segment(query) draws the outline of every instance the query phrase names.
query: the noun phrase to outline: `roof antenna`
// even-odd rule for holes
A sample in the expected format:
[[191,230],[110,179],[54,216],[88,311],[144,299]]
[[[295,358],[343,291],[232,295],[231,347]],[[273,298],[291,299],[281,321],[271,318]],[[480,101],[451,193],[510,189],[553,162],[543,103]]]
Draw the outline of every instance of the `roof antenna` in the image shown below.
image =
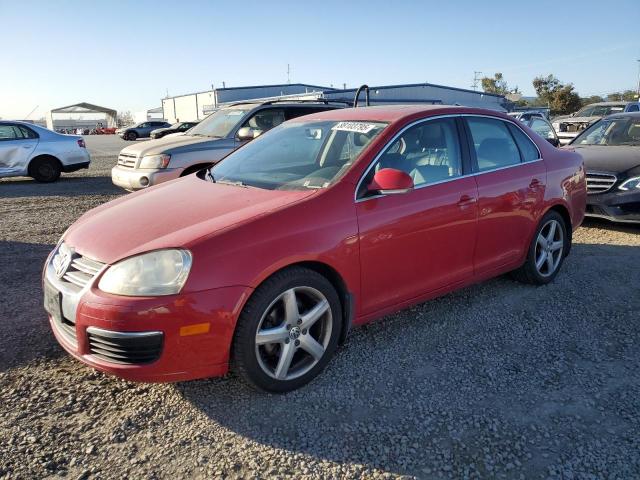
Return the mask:
[[358,105],[358,101],[360,93],[364,88],[365,91],[365,104],[366,106],[370,106],[369,95],[369,89],[368,85],[364,84],[357,89],[354,100],[354,108],[357,108]]

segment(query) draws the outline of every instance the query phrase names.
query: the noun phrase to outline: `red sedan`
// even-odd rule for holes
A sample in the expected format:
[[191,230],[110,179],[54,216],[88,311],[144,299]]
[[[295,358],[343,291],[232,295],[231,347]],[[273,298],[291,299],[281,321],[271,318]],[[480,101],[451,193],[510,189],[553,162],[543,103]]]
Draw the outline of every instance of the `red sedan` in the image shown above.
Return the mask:
[[211,169],[117,199],[88,212],[67,231],[46,262],[44,273],[45,306],[57,340],[72,356],[100,370],[138,381],[174,381],[224,375],[231,367],[256,388],[281,392],[300,387],[321,372],[351,328],[389,313],[506,272],[535,285],[553,281],[570,249],[572,233],[582,222],[587,198],[582,158],[574,152],[557,150],[518,121],[496,112],[448,106],[387,106],[334,110],[289,121],[247,144]]

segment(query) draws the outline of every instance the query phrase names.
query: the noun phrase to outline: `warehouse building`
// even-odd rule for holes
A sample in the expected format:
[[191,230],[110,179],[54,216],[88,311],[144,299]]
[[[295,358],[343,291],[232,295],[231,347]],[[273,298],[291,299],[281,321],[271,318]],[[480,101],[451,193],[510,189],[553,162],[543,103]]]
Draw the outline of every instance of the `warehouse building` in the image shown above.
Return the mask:
[[[305,84],[284,84],[274,85],[223,88],[166,98],[162,100],[163,117],[169,122],[200,120],[208,115],[221,105],[241,101],[257,99],[268,99],[286,96],[291,99],[300,98],[308,99],[319,98],[349,102],[353,101],[357,89],[341,89]],[[370,105],[418,103],[461,105],[503,111],[508,110],[510,105],[504,96],[470,90],[427,83],[379,86],[369,88]],[[364,93],[360,96],[362,106],[364,100]]]

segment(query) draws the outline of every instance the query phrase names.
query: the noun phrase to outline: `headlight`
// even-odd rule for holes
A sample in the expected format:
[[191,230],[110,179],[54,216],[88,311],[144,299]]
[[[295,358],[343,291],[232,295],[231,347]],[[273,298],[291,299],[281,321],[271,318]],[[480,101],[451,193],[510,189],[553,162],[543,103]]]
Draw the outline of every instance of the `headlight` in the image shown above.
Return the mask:
[[144,169],[162,169],[167,167],[170,161],[171,155],[165,154],[159,154],[157,155],[152,155],[144,156],[141,161],[139,168]]
[[629,179],[622,183],[619,187],[620,190],[622,190],[626,191],[636,189],[640,189],[640,177],[635,177]]
[[133,296],[157,296],[177,294],[182,288],[187,279],[191,266],[192,260],[191,253],[185,250],[177,249],[168,249],[155,251],[135,256],[121,261],[108,268],[100,281],[98,286],[101,291],[118,295]]

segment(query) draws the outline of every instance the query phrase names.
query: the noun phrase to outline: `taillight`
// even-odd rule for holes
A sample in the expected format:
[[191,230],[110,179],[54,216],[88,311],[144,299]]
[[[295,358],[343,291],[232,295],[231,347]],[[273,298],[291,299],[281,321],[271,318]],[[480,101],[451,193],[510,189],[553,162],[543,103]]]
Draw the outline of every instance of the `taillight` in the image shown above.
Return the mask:
[[78,139],[77,142],[79,146],[79,147],[84,148],[86,148],[86,145],[84,139]]

